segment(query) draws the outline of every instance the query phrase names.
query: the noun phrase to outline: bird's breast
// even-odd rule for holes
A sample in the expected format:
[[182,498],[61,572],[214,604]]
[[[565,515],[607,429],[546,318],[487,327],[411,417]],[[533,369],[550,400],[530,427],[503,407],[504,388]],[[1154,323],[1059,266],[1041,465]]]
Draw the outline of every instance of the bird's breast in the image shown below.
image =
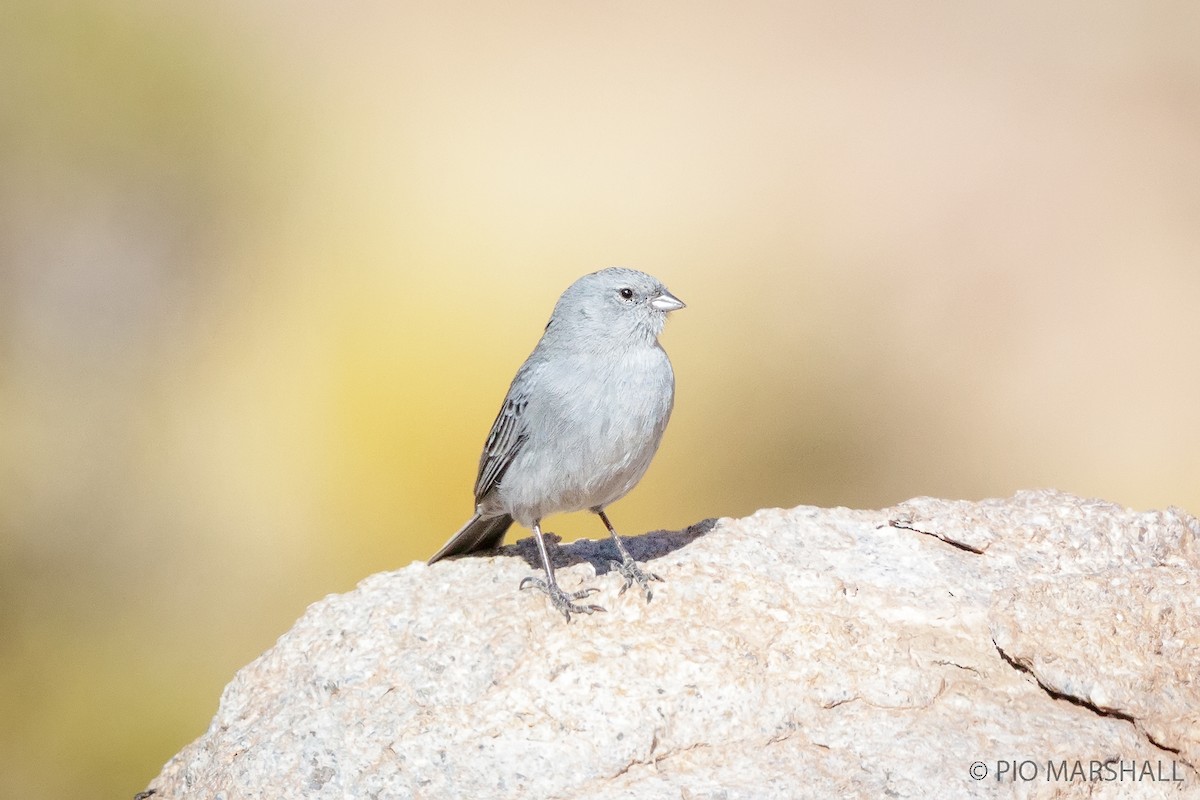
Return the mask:
[[[537,402],[531,400],[528,412],[538,424],[531,426],[530,438],[502,482],[515,490],[542,495],[541,514],[578,510],[607,505],[627,493],[643,475],[659,445],[673,406],[674,382],[671,365],[662,349],[654,345],[608,361],[583,355],[541,377]],[[530,496],[524,502],[540,499]]]

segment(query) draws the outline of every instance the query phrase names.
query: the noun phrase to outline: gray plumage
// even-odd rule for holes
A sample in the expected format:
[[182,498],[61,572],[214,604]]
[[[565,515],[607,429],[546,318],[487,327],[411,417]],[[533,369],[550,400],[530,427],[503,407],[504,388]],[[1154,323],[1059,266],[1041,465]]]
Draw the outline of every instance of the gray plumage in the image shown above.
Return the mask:
[[541,535],[540,520],[547,515],[589,509],[600,515],[624,559],[616,568],[626,576],[626,588],[636,580],[652,596],[646,582],[657,577],[643,572],[630,557],[603,510],[631,490],[644,475],[660,443],[673,406],[674,378],[670,361],[657,340],[669,312],[685,306],[656,279],[642,272],[612,267],[580,278],[560,296],[540,341],[515,376],[483,448],[475,488],[476,514],[429,560],[431,564],[445,557],[496,548],[514,520],[534,530],[548,579],[525,579],[547,593],[569,621],[571,612],[599,610],[599,606],[577,606],[569,602],[594,590],[567,595],[557,586]]

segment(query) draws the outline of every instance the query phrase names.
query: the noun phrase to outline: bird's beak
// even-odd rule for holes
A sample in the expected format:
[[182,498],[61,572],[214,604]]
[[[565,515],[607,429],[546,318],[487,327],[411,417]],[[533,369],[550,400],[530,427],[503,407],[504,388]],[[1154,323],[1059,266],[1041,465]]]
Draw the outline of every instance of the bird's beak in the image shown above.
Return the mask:
[[684,303],[664,288],[661,292],[650,301],[651,307],[657,310],[668,312],[681,309],[685,307]]

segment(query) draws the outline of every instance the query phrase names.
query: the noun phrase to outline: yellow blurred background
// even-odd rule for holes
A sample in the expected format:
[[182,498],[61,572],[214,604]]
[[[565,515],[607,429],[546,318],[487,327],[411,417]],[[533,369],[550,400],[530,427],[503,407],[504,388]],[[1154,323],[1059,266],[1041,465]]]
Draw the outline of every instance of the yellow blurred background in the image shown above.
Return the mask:
[[[688,303],[662,337],[678,372],[676,413],[653,469],[612,517],[627,535],[778,505],[886,506],[920,494],[972,499],[1049,486],[1142,508],[1200,507],[1200,5],[1192,3],[630,3],[162,2],[158,0],[10,0],[0,12],[0,471],[0,797],[131,796],[208,723],[223,685],[316,599],[430,554],[468,517],[479,450],[512,374],[535,343],[558,294],[578,275],[616,263],[652,272]],[[579,514],[550,522],[567,539],[604,535],[597,520]]]

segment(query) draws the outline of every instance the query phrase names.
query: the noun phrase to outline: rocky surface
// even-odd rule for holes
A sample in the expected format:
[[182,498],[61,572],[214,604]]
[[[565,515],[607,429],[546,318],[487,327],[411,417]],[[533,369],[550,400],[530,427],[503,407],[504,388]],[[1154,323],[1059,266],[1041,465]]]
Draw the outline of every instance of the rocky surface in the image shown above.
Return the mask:
[[171,760],[150,786],[156,798],[727,798],[1200,797],[1200,522],[1180,510],[1139,512],[1055,492],[1023,492],[1010,499],[974,503],[919,499],[880,512],[801,507],[703,523],[685,531],[632,538],[631,551],[664,578],[649,605],[608,569],[609,543],[584,541],[562,548],[561,582],[568,588],[593,584],[608,612],[564,622],[538,593],[515,590],[536,559],[526,541],[496,557],[467,558],[371,576],[354,591],[317,602],[271,650],[236,674],[208,731]]

